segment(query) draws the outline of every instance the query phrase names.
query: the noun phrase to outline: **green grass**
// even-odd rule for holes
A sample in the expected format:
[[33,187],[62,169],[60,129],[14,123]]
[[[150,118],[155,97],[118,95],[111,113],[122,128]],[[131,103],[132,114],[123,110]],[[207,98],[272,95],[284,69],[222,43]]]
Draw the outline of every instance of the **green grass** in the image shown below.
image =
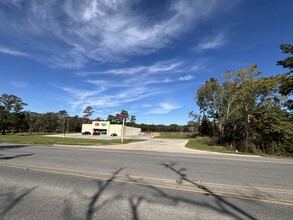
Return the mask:
[[155,138],[160,139],[189,139],[191,138],[186,135],[186,134],[179,132],[161,132],[161,135],[160,136],[156,136]]
[[193,138],[189,140],[185,147],[193,149],[201,150],[206,151],[216,152],[225,153],[236,153],[233,151],[229,150],[226,148],[222,146],[217,146],[215,145],[211,146],[206,144],[202,142],[200,138]]
[[188,143],[184,146],[191,149],[192,149],[215,152],[228,153],[236,153],[233,151],[231,151],[222,146],[211,146],[207,144],[203,143],[202,139],[201,137],[193,138],[184,133],[178,132],[163,132],[162,131],[161,136],[154,137],[160,139],[183,139],[188,140]]
[[[49,137],[41,135],[23,135],[25,136],[17,135],[12,135],[8,134],[6,135],[0,135],[0,143],[7,143],[28,144],[38,144],[51,145],[55,144],[66,145],[106,145],[117,144],[121,144],[121,140],[119,139],[107,140],[93,139],[79,138],[75,138]],[[125,144],[133,142],[143,141],[144,140],[136,139],[124,139],[124,144]]]
[[[188,143],[184,146],[191,149],[193,149],[206,151],[215,152],[226,153],[235,154],[237,153],[236,152],[228,149],[223,146],[211,145],[206,144],[203,140],[205,138],[201,137],[191,138],[191,134],[190,133],[188,134],[181,132],[163,132],[162,131],[161,136],[154,137],[160,139],[183,139],[188,140]],[[256,155],[257,154],[250,153],[246,153],[240,152],[236,154],[242,154]]]
[[190,137],[191,134],[188,134],[180,132],[163,132],[162,131],[161,136],[154,137],[160,139],[183,139],[188,140],[188,143],[184,146],[191,149],[193,149],[207,151],[225,153],[235,153],[235,151],[228,150],[228,149],[223,146],[218,146],[214,145],[212,146],[205,143],[203,141],[201,137],[193,138]]

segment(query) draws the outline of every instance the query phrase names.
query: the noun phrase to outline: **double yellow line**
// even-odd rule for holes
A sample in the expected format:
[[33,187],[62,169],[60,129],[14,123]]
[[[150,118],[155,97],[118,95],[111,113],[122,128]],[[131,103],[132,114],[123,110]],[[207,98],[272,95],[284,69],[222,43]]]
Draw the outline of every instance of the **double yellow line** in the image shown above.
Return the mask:
[[[213,191],[207,192],[203,189],[183,186],[177,187],[169,185],[153,184],[144,182],[128,180],[118,179],[113,179],[112,182],[125,183],[129,184],[145,186],[154,187],[173,190],[189,192],[196,193],[207,193],[212,196],[220,196],[248,200],[269,203],[289,206],[293,206],[293,201],[284,200],[272,198],[258,197],[249,196],[238,194],[219,191]],[[19,169],[29,169],[34,171],[65,175],[98,180],[110,180],[106,177],[93,176],[93,174],[98,175],[111,176],[115,175],[108,173],[99,173],[90,171],[86,171],[54,167],[40,166],[31,165],[27,164],[11,163],[0,162],[0,166],[2,166]],[[280,193],[293,194],[293,190],[279,189],[273,188],[253,187],[237,185],[232,185],[215,183],[199,182],[194,185],[201,186],[210,185],[214,187],[229,188],[235,188],[246,189],[251,190],[252,189],[269,192]],[[129,176],[119,173],[114,176],[123,177],[128,177],[134,179],[142,179],[146,180],[159,181],[167,183],[174,183],[175,185],[175,180],[159,178],[148,177],[140,176]],[[192,185],[190,182],[188,185]],[[183,183],[186,184],[186,182]]]
[[[269,192],[281,194],[293,194],[293,190],[283,189],[270,188],[260,187],[248,186],[238,185],[226,184],[214,183],[206,182],[195,180],[191,181],[193,182],[197,185],[202,186],[208,186],[222,188],[227,188],[248,190],[252,190],[265,192]],[[183,181],[183,184],[190,185],[195,185],[191,183],[186,181]],[[172,182],[172,180],[167,180],[163,182]]]

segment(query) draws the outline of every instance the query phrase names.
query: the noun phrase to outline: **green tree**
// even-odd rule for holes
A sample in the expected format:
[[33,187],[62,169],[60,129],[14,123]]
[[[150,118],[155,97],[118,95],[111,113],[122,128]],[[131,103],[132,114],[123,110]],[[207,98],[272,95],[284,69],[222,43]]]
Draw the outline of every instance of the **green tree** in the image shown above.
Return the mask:
[[68,132],[81,132],[82,122],[84,120],[77,115],[73,116],[75,117],[69,117],[68,122]]
[[132,115],[130,118],[130,122],[132,126],[134,126],[136,122],[136,116]]
[[113,115],[112,123],[115,124],[121,124],[122,122],[122,116],[121,118],[120,114],[117,113],[114,117]]
[[23,122],[24,118],[24,114],[21,112],[11,112],[8,117],[8,120],[9,124],[8,128],[11,132],[12,133],[18,132],[22,130],[23,128],[24,123]]
[[189,131],[196,134],[199,132],[199,128],[201,124],[202,118],[203,117],[199,114],[197,114],[192,111],[188,113],[188,115],[190,119],[191,120],[187,122],[187,126]]
[[60,127],[59,118],[59,117],[58,113],[51,112],[47,112],[47,113],[41,115],[38,122],[39,123],[40,131],[43,133],[47,133],[58,132]]
[[66,127],[67,122],[69,114],[68,116],[68,114],[66,110],[60,110],[58,113],[59,120],[60,122],[61,127],[60,131],[61,130],[63,134],[63,137],[65,137]]
[[26,111],[24,114],[25,114],[26,121],[28,125],[29,129],[29,133],[30,131],[31,133],[37,131],[38,129],[37,124],[38,126],[38,121],[40,117],[40,114],[35,112]]
[[211,118],[213,121],[213,131],[212,135],[216,135],[217,128],[216,127],[216,122],[218,125],[220,130],[222,129],[221,110],[222,92],[222,88],[221,86],[215,78],[211,78],[210,80],[206,81],[205,85],[204,85],[197,90],[197,103],[204,115],[207,114],[208,118]]
[[[284,67],[282,68],[289,68],[290,70],[293,69],[293,56],[290,56],[283,60],[277,61],[277,65],[280,65]],[[288,54],[286,53],[293,54],[293,44],[281,44],[280,46],[280,50],[281,49],[283,53]]]
[[259,146],[260,150],[268,154],[289,155],[293,155],[293,121],[288,112],[276,106],[262,106],[256,110],[254,117],[256,119],[254,124],[256,132],[255,141],[257,146]]
[[83,118],[85,123],[89,123],[90,122],[90,118],[92,115],[94,111],[92,106],[88,106],[84,109],[83,114]]
[[[221,139],[223,139],[225,135],[225,129],[227,125],[227,124],[232,117],[239,112],[240,107],[237,99],[239,94],[238,93],[238,88],[235,82],[225,81],[222,86],[222,104],[221,111],[222,123],[223,121],[222,126],[220,130]],[[224,77],[225,79],[225,75],[224,73]],[[229,75],[228,71],[227,74]]]
[[[241,151],[251,151],[260,150],[269,154],[292,154],[293,132],[292,115],[283,107],[287,97],[285,94],[280,93],[280,85],[283,86],[284,74],[270,77],[258,77],[262,73],[257,70],[257,66],[255,65],[233,72],[229,71],[224,74],[224,82],[220,85],[221,89],[215,89],[214,84],[215,80],[210,80],[197,91],[198,97],[198,104],[202,112],[204,113],[200,128],[200,133],[204,135],[210,135],[211,123],[208,119],[215,112],[214,103],[220,103],[220,107],[216,110],[220,113],[215,124],[215,118],[213,118],[214,126],[216,123],[220,129],[222,123],[222,130],[218,135],[220,143],[233,147]],[[213,95],[215,91],[218,91],[219,96]]]
[[202,122],[201,121],[201,126],[199,128],[199,134],[203,136],[213,136],[213,126],[211,122],[209,120],[206,115],[203,115]]
[[113,121],[114,116],[112,115],[108,115],[107,120],[108,121],[109,121],[112,125]]
[[22,101],[22,99],[14,95],[10,94],[11,95],[6,94],[2,94],[0,97],[0,118],[2,134],[4,135],[6,131],[9,127],[10,125],[15,123],[17,117],[20,116],[19,114],[25,105],[26,106],[28,105]]
[[[282,79],[281,84],[279,90],[282,95],[284,95],[288,96],[293,95],[293,56],[290,56],[285,59],[277,62],[277,65],[280,65],[284,67],[282,68],[289,68],[289,72],[286,73],[281,75]],[[281,45],[280,46],[280,50],[281,49],[283,53],[293,54],[293,44],[283,44]],[[293,110],[293,100],[291,99],[290,99],[284,104],[291,110]]]
[[[252,117],[256,107],[258,87],[257,81],[256,77],[262,73],[257,70],[257,64],[249,67],[239,70],[235,72],[227,72],[227,76],[233,82],[236,89],[236,103],[238,111],[234,113],[238,119],[236,125],[233,125],[235,130],[240,130],[241,137],[240,138],[243,142],[243,146],[238,147],[244,147],[244,151],[250,151],[248,147],[252,141],[253,134],[252,125]],[[236,122],[236,120],[233,121]]]

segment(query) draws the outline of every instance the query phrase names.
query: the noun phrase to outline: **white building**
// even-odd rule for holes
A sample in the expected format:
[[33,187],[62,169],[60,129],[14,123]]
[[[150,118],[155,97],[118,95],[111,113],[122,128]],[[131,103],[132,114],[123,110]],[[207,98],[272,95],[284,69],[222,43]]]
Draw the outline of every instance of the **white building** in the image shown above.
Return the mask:
[[[82,133],[85,132],[90,132],[91,134],[91,135],[95,132],[106,135],[117,134],[117,136],[121,136],[122,126],[121,124],[110,124],[110,122],[108,121],[93,121],[92,124],[82,124]],[[125,126],[125,136],[138,135],[141,133],[141,128],[140,128]]]

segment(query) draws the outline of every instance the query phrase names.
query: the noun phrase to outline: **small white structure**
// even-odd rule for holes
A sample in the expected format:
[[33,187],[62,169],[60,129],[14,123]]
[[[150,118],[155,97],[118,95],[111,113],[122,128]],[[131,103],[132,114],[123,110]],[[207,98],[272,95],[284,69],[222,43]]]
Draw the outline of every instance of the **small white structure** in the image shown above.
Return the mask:
[[[102,135],[106,135],[117,134],[117,136],[121,136],[122,126],[121,124],[110,124],[110,122],[108,121],[93,121],[92,124],[82,124],[82,133],[85,132],[90,132],[92,136],[94,132],[96,132]],[[125,136],[138,135],[141,133],[141,128],[140,128],[125,126]]]

